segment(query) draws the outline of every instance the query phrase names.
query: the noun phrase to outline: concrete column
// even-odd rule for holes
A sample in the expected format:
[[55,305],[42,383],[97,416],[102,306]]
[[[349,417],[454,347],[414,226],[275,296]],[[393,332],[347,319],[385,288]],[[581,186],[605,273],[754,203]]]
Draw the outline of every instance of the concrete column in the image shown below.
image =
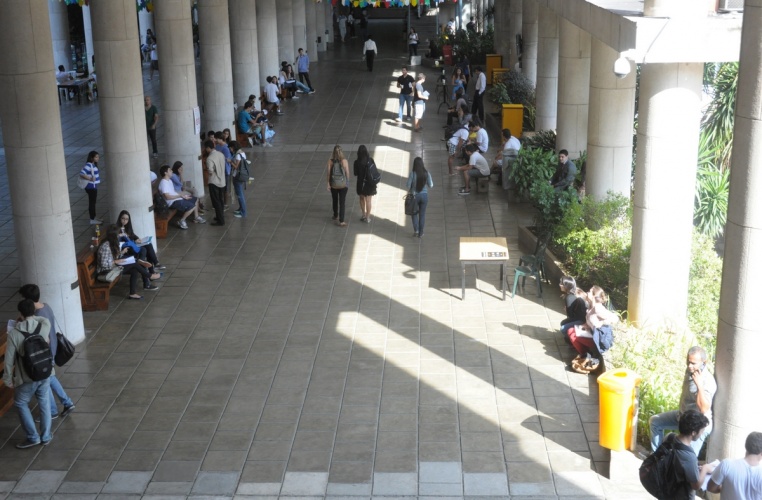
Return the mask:
[[229,19],[230,27],[232,71],[233,77],[233,94],[236,103],[241,106],[245,103],[249,95],[253,93],[258,95],[260,84],[258,53],[257,22],[255,4],[257,0],[229,0]]
[[565,19],[560,19],[559,25],[560,31],[559,56],[558,103],[557,132],[557,149],[567,149],[572,158],[578,157],[580,152],[587,148],[588,111],[589,95],[591,38],[588,33],[580,29]]
[[83,5],[82,8],[83,21],[85,37],[88,70],[92,72],[94,68],[93,63],[93,57],[95,53],[94,49],[92,31],[92,27],[90,7],[87,5]]
[[524,0],[522,17],[523,21],[522,32],[523,47],[522,64],[522,72],[532,83],[536,85],[537,79],[538,37],[538,11],[539,7],[536,0]]
[[98,73],[99,99],[104,162],[108,167],[109,176],[105,176],[109,186],[109,212],[114,220],[121,210],[129,210],[136,235],[155,237],[154,213],[148,209],[152,204],[151,186],[146,181],[150,168],[146,130],[140,53],[135,50],[139,37],[134,0],[111,0],[107,2],[92,2],[91,6],[93,19],[95,47],[101,56]]
[[321,3],[308,2],[308,18],[311,12],[312,12],[316,21],[316,36],[320,38],[320,42],[317,44],[315,56],[319,52],[325,52],[327,49],[328,38],[326,22],[326,7]]
[[644,16],[649,17],[663,17],[667,18],[682,17],[703,17],[708,15],[710,2],[699,0],[644,0]]
[[233,75],[232,71],[230,37],[230,28],[228,8],[228,0],[198,0],[200,51],[202,74],[203,108],[203,129],[221,131],[225,128],[231,128],[234,120]]
[[[71,53],[69,35],[68,12],[66,4],[62,1],[58,0],[48,0],[47,4],[50,14],[49,21],[50,31],[52,39],[53,57],[53,64],[54,68],[63,64],[67,71],[72,70]],[[14,43],[12,46],[18,45]]]
[[516,35],[522,33],[523,15],[523,0],[510,0],[510,7],[509,30],[507,34],[508,39],[507,44],[509,49],[508,54],[508,67],[512,70],[517,67],[519,55],[516,40]]
[[[510,54],[512,45],[510,31],[510,0],[503,0],[495,4],[494,27],[495,51],[503,56],[503,65],[508,68]],[[440,24],[446,23],[449,18],[446,16]],[[521,0],[512,0],[516,2]]]
[[256,0],[256,9],[257,35],[259,51],[259,70],[260,78],[259,87],[255,93],[259,97],[262,88],[266,83],[266,77],[277,73],[279,67],[278,50],[278,32],[276,16],[276,0]]
[[141,43],[145,43],[145,38],[147,30],[150,29],[155,33],[156,31],[154,28],[154,20],[153,13],[144,9],[138,12],[139,35]]
[[331,5],[331,4],[327,2],[323,2],[323,10],[326,34],[325,35],[325,43],[333,45],[335,36],[333,18],[333,14],[334,10]]
[[536,130],[555,130],[557,123],[558,73],[559,61],[559,38],[558,17],[554,12],[547,8],[540,6],[538,10],[538,49],[536,95]]
[[5,0],[0,3],[0,47],[23,47],[25,50],[6,50],[0,68],[0,118],[7,164],[7,171],[20,276],[8,280],[4,285],[12,288],[28,283],[36,283],[41,289],[42,300],[51,306],[66,336],[76,344],[84,340],[84,328],[79,290],[69,194],[60,119],[50,119],[52,110],[59,109],[55,87],[55,68],[48,10],[49,4],[46,0]]
[[[294,32],[295,28],[293,24],[293,7],[292,0],[281,0],[277,5],[276,13],[277,27],[278,57],[278,68],[280,61],[284,60],[293,62],[296,50],[294,46]],[[267,73],[273,75],[277,74],[277,68],[276,68]]]
[[605,198],[608,191],[619,193],[629,198],[631,189],[632,153],[632,146],[636,77],[636,72],[632,64],[630,73],[624,78],[618,78],[613,72],[614,62],[619,58],[619,53],[593,37],[592,42],[589,99],[586,194],[594,196],[598,200]]
[[759,194],[762,189],[762,173],[759,168],[760,148],[762,144],[762,56],[759,49],[762,44],[762,34],[759,29],[762,18],[762,4],[746,1],[741,46],[728,210],[725,232],[725,242],[716,354],[716,376],[719,388],[714,400],[714,429],[711,437],[707,456],[713,459],[745,456],[744,443],[749,432],[760,430],[759,417],[762,407],[759,398],[753,396],[759,375],[759,354],[762,350],[762,329],[757,310],[762,299],[759,283],[762,278],[762,265],[758,257],[762,252],[762,199]]
[[633,211],[632,245],[630,267],[628,312],[630,321],[638,325],[657,325],[665,322],[679,325],[684,324],[686,316],[697,158],[702,89],[703,63],[682,63],[654,64],[642,65],[640,77],[639,118]]
[[309,52],[309,48],[307,42],[307,30],[306,9],[305,0],[292,0],[293,37],[293,42],[294,50],[290,57],[285,60],[292,63],[296,57],[297,51],[300,47]]
[[301,0],[305,3],[306,29],[307,37],[305,49],[309,54],[311,62],[317,62],[319,57],[318,52],[317,35],[318,37],[315,3],[308,0]]
[[188,176],[200,196],[204,195],[203,175],[200,158],[199,135],[195,132],[194,110],[198,105],[191,17],[190,0],[162,0],[154,4],[154,20],[160,67],[160,78],[162,102],[161,121],[164,125],[165,136],[166,158],[184,163],[184,176]]

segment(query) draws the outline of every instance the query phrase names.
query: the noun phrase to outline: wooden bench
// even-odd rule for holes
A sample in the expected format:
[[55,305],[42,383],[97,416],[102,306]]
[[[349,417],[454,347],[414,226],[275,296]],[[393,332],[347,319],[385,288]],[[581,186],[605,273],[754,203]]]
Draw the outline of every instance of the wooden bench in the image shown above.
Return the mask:
[[165,239],[167,236],[169,223],[176,214],[178,210],[170,208],[170,209],[167,213],[161,214],[154,212],[155,227],[156,237],[159,239]]
[[93,311],[106,310],[109,308],[110,293],[111,288],[118,282],[120,278],[110,283],[98,281],[97,274],[96,251],[88,246],[77,254],[77,268],[82,307],[83,311]]
[[7,341],[7,333],[4,329],[0,334],[0,361],[2,364],[2,368],[0,371],[0,416],[4,415],[9,410],[13,404],[13,390],[5,385],[2,381],[2,375],[4,374],[5,364],[5,356]]

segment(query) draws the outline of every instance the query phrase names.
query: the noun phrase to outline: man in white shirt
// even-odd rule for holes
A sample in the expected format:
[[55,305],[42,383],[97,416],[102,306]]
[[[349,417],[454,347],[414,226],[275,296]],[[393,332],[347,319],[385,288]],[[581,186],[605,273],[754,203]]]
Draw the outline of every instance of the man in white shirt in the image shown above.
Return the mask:
[[[285,114],[280,110],[279,103],[280,105],[280,100],[278,96],[278,89],[277,85],[273,81],[274,77],[269,76],[266,78],[267,84],[264,86],[265,104],[271,106],[273,111],[280,115]],[[277,77],[275,80],[277,81]]]
[[487,132],[482,126],[482,121],[478,117],[474,117],[469,124],[470,132],[476,134],[475,143],[480,153],[483,155],[487,153],[489,146],[489,137]]
[[464,186],[459,190],[458,194],[462,196],[470,194],[470,182],[471,178],[489,177],[490,173],[490,168],[488,162],[479,152],[477,146],[474,144],[468,144],[465,149],[466,153],[469,157],[469,161],[468,164],[460,166],[455,169],[463,172],[464,180]]
[[372,35],[368,35],[363,50],[363,54],[365,58],[369,73],[373,71],[373,65],[374,59],[377,54],[377,47],[371,36]]
[[762,432],[751,432],[745,442],[746,454],[744,458],[735,460],[727,459],[722,461],[714,470],[706,490],[713,493],[720,493],[721,500],[749,500],[762,498],[762,447]]
[[494,160],[493,167],[499,171],[504,164],[504,159],[507,158],[509,162],[516,159],[516,157],[521,148],[521,143],[517,138],[512,136],[510,129],[503,129],[501,133],[503,141],[501,149],[496,156]]
[[478,117],[483,121],[485,117],[484,114],[484,109],[483,100],[486,89],[486,76],[480,66],[475,66],[475,74],[476,80],[472,108],[472,114],[480,116]]
[[205,220],[198,214],[199,204],[198,199],[188,195],[182,195],[177,193],[174,188],[171,178],[173,172],[169,165],[163,165],[160,169],[159,173],[161,180],[159,183],[158,190],[164,197],[170,207],[175,209],[183,213],[181,219],[178,223],[178,227],[183,230],[188,229],[186,220],[190,215],[194,215],[193,221],[196,223],[205,223]]

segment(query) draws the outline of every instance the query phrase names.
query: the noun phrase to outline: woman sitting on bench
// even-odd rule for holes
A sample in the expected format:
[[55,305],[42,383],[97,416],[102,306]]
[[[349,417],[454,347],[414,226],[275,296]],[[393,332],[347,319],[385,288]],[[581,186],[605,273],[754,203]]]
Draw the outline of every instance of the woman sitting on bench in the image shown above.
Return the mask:
[[98,274],[106,273],[116,266],[122,267],[122,275],[130,274],[130,290],[129,299],[138,300],[144,298],[137,293],[137,282],[139,277],[142,277],[144,290],[149,290],[153,291],[158,290],[158,286],[151,284],[149,272],[146,268],[136,263],[133,258],[124,257],[128,250],[126,247],[121,250],[118,235],[119,233],[116,225],[110,225],[107,231],[106,239],[99,247],[97,253],[97,270]]
[[116,225],[119,229],[118,239],[121,245],[129,249],[127,256],[131,255],[138,259],[138,263],[147,268],[151,274],[151,280],[158,279],[162,276],[155,271],[167,269],[166,267],[160,264],[153,246],[151,243],[140,246],[142,242],[140,238],[134,233],[132,226],[130,213],[126,210],[122,210],[119,215]]

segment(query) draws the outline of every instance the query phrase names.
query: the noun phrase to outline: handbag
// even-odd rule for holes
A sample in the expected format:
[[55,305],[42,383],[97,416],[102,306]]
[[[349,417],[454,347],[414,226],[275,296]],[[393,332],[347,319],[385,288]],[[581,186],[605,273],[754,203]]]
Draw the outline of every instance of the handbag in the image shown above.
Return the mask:
[[56,332],[57,344],[57,348],[54,360],[57,366],[64,366],[73,356],[75,352],[75,346],[60,332]]
[[77,181],[77,186],[81,189],[86,189],[86,188],[90,181],[80,176],[78,176]]
[[118,279],[122,273],[122,267],[118,266],[114,266],[112,269],[99,273],[96,280],[103,282],[111,283]]
[[405,215],[414,215],[418,214],[419,210],[419,206],[416,200],[415,195],[411,192],[407,194],[404,198],[405,202]]

